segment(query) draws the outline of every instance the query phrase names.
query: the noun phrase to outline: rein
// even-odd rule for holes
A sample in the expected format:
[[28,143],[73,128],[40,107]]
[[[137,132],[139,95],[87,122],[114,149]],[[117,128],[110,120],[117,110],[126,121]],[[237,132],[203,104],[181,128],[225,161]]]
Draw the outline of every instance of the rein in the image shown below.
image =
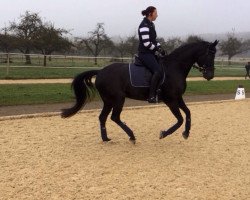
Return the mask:
[[201,72],[205,71],[204,70],[204,68],[196,65],[193,65],[192,67],[199,70]]

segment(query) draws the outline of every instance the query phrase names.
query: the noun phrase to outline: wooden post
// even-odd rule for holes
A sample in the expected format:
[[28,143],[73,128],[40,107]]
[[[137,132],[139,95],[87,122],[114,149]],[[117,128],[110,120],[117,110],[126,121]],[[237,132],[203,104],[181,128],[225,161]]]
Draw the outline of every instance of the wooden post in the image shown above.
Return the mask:
[[38,54],[38,64],[40,67],[40,54]]
[[7,54],[7,68],[6,75],[8,78],[9,74],[10,60],[10,56],[8,52]]

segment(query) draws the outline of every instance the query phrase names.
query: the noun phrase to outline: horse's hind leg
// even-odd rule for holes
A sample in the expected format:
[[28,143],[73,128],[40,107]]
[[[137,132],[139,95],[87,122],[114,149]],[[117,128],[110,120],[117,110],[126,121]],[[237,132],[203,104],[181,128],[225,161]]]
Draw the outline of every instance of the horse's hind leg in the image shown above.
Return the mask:
[[164,131],[161,131],[160,135],[160,139],[162,139],[167,136],[171,134],[177,130],[183,123],[183,118],[180,111],[179,106],[177,102],[172,102],[174,103],[167,103],[167,104],[169,107],[171,111],[177,119],[178,120],[176,124],[175,124],[171,127],[168,129]]
[[179,107],[183,110],[186,115],[186,119],[185,130],[182,134],[185,139],[187,139],[189,136],[189,132],[191,128],[191,115],[190,111],[186,105],[182,97],[179,102]]
[[123,122],[120,119],[120,114],[121,114],[125,99],[126,98],[121,98],[120,100],[116,101],[115,105],[113,105],[113,109],[111,117],[111,121],[112,120],[117,124],[126,132],[129,137],[131,142],[135,143],[135,139],[136,140],[132,130]]
[[104,105],[100,115],[99,118],[100,123],[101,137],[103,141],[108,141],[112,140],[107,137],[107,133],[105,123],[106,125],[107,118],[110,112],[111,112],[112,106],[104,102]]

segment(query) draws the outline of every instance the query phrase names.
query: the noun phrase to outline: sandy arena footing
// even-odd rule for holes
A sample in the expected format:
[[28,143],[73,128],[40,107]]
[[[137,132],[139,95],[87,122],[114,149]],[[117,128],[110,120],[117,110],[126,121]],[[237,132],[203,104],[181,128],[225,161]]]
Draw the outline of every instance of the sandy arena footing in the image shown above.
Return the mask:
[[133,130],[138,142],[134,145],[129,142],[126,134],[109,119],[107,123],[108,134],[112,141],[106,144],[100,141],[98,117],[100,111],[82,112],[69,119],[62,119],[57,115],[48,117],[36,116],[24,119],[18,118],[1,120],[0,135],[0,199],[85,199],[117,199],[173,199],[177,200],[190,199],[217,199],[224,200],[232,199],[239,200],[248,199],[250,195],[250,176],[249,172],[250,166],[250,133],[250,100],[234,101],[189,104],[192,115],[192,126],[189,140],[184,140],[181,134],[184,129],[184,125],[172,135],[159,141],[159,132],[171,126],[176,120],[167,108],[161,106],[155,107],[145,107],[138,109],[127,109],[123,111],[122,118]]

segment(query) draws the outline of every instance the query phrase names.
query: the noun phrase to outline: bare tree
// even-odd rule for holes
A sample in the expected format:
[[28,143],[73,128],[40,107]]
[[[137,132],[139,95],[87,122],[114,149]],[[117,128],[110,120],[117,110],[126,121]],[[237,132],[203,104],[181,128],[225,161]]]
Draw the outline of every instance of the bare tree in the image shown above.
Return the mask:
[[1,50],[6,53],[9,53],[10,51],[15,49],[16,47],[16,37],[13,35],[9,33],[7,28],[3,28],[2,31],[2,33],[0,33],[0,50]]
[[245,50],[242,49],[242,44],[241,40],[238,39],[234,34],[235,33],[230,33],[232,34],[228,34],[227,39],[227,40],[220,42],[220,49],[222,53],[222,55],[227,55],[228,57],[228,63],[230,66],[231,62],[231,58],[237,54],[241,53]]
[[177,48],[182,45],[183,42],[182,41],[179,37],[171,37],[173,38],[168,38],[166,42],[165,41],[166,45],[166,48],[167,52],[171,53],[171,52]]
[[97,23],[95,30],[89,32],[90,36],[81,40],[81,42],[85,45],[87,49],[95,58],[95,63],[97,66],[97,57],[105,48],[109,47],[112,43],[112,42],[105,32],[104,25],[104,23]]
[[69,51],[72,45],[70,41],[65,37],[63,35],[68,33],[68,31],[64,29],[59,28],[55,28],[53,24],[49,22],[44,24],[43,24],[38,30],[35,35],[34,46],[36,49],[40,50],[43,55],[44,53],[44,66],[46,66],[46,56],[51,54],[56,51],[60,52]]
[[119,56],[122,58],[122,62],[123,62],[123,58],[126,54],[126,39],[125,39],[121,37],[119,37],[119,41],[116,45],[115,43],[115,49],[119,52]]
[[248,39],[242,42],[242,48],[241,46],[242,52],[245,52],[250,50],[250,39]]
[[130,36],[126,39],[125,43],[125,47],[126,51],[131,57],[132,58],[133,58],[135,53],[137,53],[138,49],[139,41],[136,34],[134,34]]
[[[34,36],[39,28],[42,24],[41,18],[39,17],[38,13],[31,13],[28,11],[26,11],[25,14],[20,16],[20,22],[18,23],[14,22],[16,21],[12,22],[11,23],[9,28],[10,32],[11,30],[17,38],[18,40],[17,47],[22,53],[26,54],[30,54],[30,53],[33,48]],[[31,64],[31,60],[29,55],[26,55],[26,64]]]
[[4,62],[10,62],[10,58],[9,55],[10,51],[14,50],[16,47],[16,37],[13,35],[9,34],[7,28],[3,28],[2,31],[4,32],[0,33],[0,50],[6,53],[6,60],[5,58]]

